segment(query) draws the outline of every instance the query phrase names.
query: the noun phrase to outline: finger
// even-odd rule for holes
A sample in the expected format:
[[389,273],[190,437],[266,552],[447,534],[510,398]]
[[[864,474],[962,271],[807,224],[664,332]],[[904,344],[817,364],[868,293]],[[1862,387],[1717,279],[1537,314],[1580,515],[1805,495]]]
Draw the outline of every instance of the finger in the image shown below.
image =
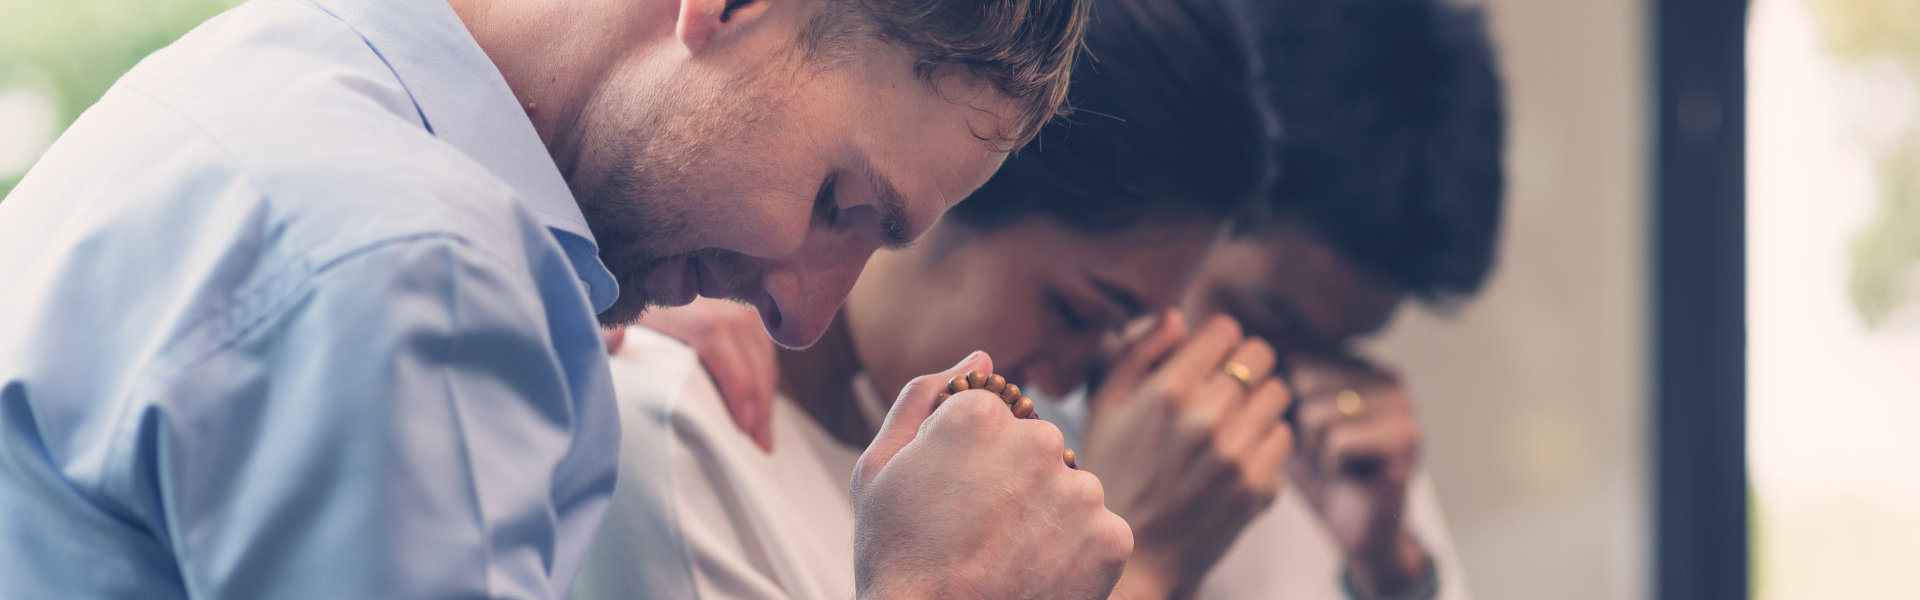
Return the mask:
[[1200,384],[1219,370],[1224,359],[1237,348],[1243,338],[1241,329],[1237,322],[1225,316],[1216,315],[1210,318],[1169,358],[1157,373],[1168,378],[1169,387],[1175,389],[1186,389]]
[[[1243,392],[1247,392],[1270,379],[1277,360],[1275,352],[1269,344],[1262,339],[1256,337],[1243,339],[1225,360],[1220,363],[1216,369],[1215,380],[1208,383],[1230,384]],[[1246,368],[1250,378],[1249,382],[1243,382],[1227,370],[1228,363],[1234,363]]]
[[1336,393],[1322,393],[1315,395],[1307,395],[1303,392],[1302,398],[1297,401],[1301,404],[1296,410],[1296,423],[1298,427],[1299,443],[1303,451],[1317,458],[1324,438],[1330,428],[1349,417],[1340,412],[1334,400]]
[[763,408],[759,410],[759,418],[751,432],[754,442],[762,451],[770,453],[773,449],[773,412],[776,408],[769,396]]
[[1287,428],[1280,420],[1280,416],[1285,409],[1289,399],[1284,386],[1277,379],[1269,378],[1253,390],[1235,415],[1229,418],[1228,425],[1231,429],[1230,436],[1237,442],[1235,447],[1246,448],[1255,446],[1275,428]]
[[1263,381],[1271,376],[1277,364],[1277,355],[1271,345],[1261,338],[1255,337],[1248,337],[1243,340],[1230,356],[1228,360],[1235,362],[1248,367],[1256,383]]
[[604,341],[608,354],[616,354],[623,344],[626,333],[626,327],[616,327],[609,329],[603,329],[603,335]]
[[1278,474],[1297,448],[1297,441],[1291,429],[1284,427],[1269,430],[1254,449],[1254,458],[1273,472]]
[[[1266,342],[1257,338],[1249,338],[1240,342],[1229,356],[1213,369],[1214,373],[1196,395],[1189,397],[1193,406],[1208,407],[1219,411],[1229,419],[1238,418],[1238,413],[1244,409],[1244,399],[1257,387],[1274,379],[1269,376],[1276,360],[1274,352]],[[1250,386],[1226,370],[1227,362],[1237,363],[1246,368],[1254,385]],[[1278,416],[1266,421],[1260,425],[1277,424]],[[1239,440],[1250,442],[1253,436],[1247,436]]]
[[993,366],[991,358],[985,352],[975,351],[948,370],[911,379],[900,392],[875,437],[856,465],[856,486],[871,479],[885,464],[917,435],[921,426],[933,411],[934,398],[945,391],[948,383],[953,377],[971,371],[992,372]]
[[1291,464],[1289,459],[1295,447],[1295,439],[1292,431],[1286,427],[1277,427],[1268,431],[1251,450],[1250,467],[1257,478],[1253,482],[1257,489],[1266,489],[1269,504],[1273,498],[1277,498],[1284,483],[1283,473],[1287,471]]
[[1100,393],[1096,393],[1097,410],[1131,396],[1129,392],[1137,387],[1148,375],[1154,366],[1174,351],[1186,337],[1185,319],[1175,310],[1169,309],[1158,316],[1157,321],[1146,335],[1129,346],[1120,359],[1108,371],[1103,381],[1099,382]]
[[754,371],[758,376],[755,381],[761,390],[753,396],[759,399],[758,418],[752,431],[755,442],[765,451],[771,452],[773,445],[773,411],[775,407],[774,397],[777,393],[779,378],[776,347],[768,337],[761,333],[749,341],[745,350],[748,364],[753,365]]
[[707,372],[714,381],[724,403],[738,428],[750,436],[755,432],[760,411],[765,404],[758,394],[763,393],[758,387],[744,356],[735,344],[723,339],[713,339],[700,354],[700,358]]

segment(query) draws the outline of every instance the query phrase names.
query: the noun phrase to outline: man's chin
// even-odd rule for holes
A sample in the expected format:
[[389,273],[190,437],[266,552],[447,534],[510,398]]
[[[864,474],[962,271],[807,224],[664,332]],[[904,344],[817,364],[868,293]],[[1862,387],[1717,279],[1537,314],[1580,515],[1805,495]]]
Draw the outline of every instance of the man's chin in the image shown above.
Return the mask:
[[600,313],[597,317],[603,328],[622,328],[637,323],[647,310],[658,307],[654,303],[649,301],[647,294],[642,290],[627,290],[623,289],[614,303],[606,310]]

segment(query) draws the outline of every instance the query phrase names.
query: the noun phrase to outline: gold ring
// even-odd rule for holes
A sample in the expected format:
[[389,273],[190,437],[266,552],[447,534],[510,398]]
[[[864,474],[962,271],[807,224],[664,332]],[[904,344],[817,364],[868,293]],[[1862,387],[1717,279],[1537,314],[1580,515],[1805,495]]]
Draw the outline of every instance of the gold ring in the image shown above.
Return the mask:
[[1226,361],[1222,367],[1224,372],[1231,377],[1236,380],[1248,391],[1252,391],[1256,384],[1252,370],[1247,366],[1241,363],[1233,361]]
[[1361,416],[1365,411],[1365,402],[1359,393],[1351,389],[1346,389],[1338,393],[1335,400],[1335,406],[1340,413],[1349,418]]

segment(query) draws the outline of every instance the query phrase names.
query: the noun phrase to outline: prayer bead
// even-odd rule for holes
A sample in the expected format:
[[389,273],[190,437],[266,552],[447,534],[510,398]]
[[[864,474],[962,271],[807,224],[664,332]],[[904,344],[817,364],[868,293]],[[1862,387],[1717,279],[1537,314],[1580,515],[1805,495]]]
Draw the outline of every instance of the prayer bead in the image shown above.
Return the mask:
[[1070,448],[1063,449],[1063,460],[1067,467],[1077,470],[1076,455],[1074,451]]
[[945,401],[951,397],[951,393],[941,393],[936,396],[934,403],[934,405],[936,408],[943,404]]
[[1016,402],[1021,396],[1021,390],[1016,384],[1008,383],[1003,391],[999,392],[1001,399],[1010,405]]
[[1001,393],[1005,389],[1007,382],[1004,377],[998,374],[993,374],[986,380],[982,389],[997,394]]
[[969,371],[966,376],[966,383],[970,389],[982,389],[987,379],[987,375],[976,371]]
[[948,388],[948,392],[956,394],[969,388],[967,380],[963,375],[952,379],[949,384]]
[[1013,407],[1013,414],[1019,418],[1030,418],[1034,413],[1034,403],[1028,398],[1023,396],[1018,399]]

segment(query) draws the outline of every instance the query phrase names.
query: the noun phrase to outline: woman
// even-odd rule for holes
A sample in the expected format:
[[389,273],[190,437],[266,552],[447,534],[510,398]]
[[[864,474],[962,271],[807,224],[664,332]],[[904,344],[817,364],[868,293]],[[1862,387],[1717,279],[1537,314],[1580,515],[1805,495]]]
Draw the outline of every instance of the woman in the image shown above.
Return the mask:
[[[576,597],[848,598],[854,589],[852,505],[846,483],[896,393],[915,375],[944,369],[972,351],[985,350],[995,371],[1023,385],[1062,394],[1085,380],[1110,333],[1135,318],[1163,313],[1111,365],[1101,400],[1118,409],[1186,414],[1185,423],[1146,443],[1183,461],[1166,479],[1110,490],[1106,504],[1122,515],[1154,515],[1133,523],[1138,548],[1116,593],[1131,598],[1165,598],[1188,593],[1249,519],[1273,500],[1292,438],[1278,418],[1288,402],[1282,386],[1268,376],[1276,359],[1264,342],[1246,338],[1224,317],[1191,327],[1169,311],[1197,265],[1230,227],[1260,205],[1271,126],[1258,96],[1249,50],[1231,7],[1219,0],[1102,0],[1087,35],[1091,59],[1073,75],[1074,118],[1055,124],[910,250],[875,256],[821,343],[779,356],[779,393],[769,430],[779,441],[769,455],[739,434],[693,351],[649,331],[633,330],[612,363],[625,431],[621,484],[593,555],[575,587]],[[635,539],[679,539],[670,549],[623,543]],[[1124,466],[1091,457],[1082,464],[1097,473]]]

